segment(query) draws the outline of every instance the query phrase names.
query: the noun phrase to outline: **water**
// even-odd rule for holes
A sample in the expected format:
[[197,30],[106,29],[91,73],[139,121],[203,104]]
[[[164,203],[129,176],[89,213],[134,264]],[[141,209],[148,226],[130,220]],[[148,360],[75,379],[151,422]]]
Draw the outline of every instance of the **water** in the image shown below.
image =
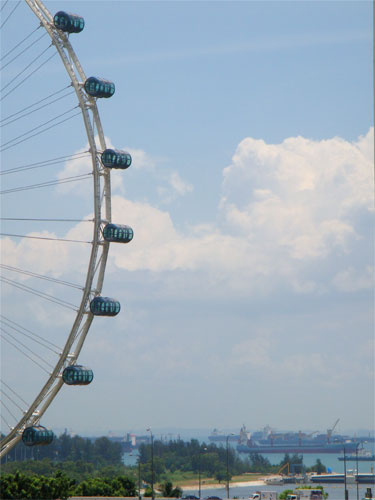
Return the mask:
[[124,465],[129,466],[133,466],[137,465],[138,461],[138,450],[136,449],[129,453],[124,453],[122,457],[122,462],[123,460]]
[[[338,461],[339,456],[335,454],[303,454],[303,463],[306,467],[310,467],[314,465],[318,459],[328,468],[333,472],[338,473],[344,473],[344,461]],[[374,469],[375,462],[362,461],[358,461],[358,468],[360,473],[368,473],[372,472],[371,467]],[[284,458],[284,454],[261,454],[270,461],[272,465],[279,464]],[[346,461],[346,467],[347,471],[356,469],[356,461]],[[370,448],[369,451],[374,452]],[[241,456],[245,456],[242,453]]]
[[[316,463],[317,459],[321,460],[322,464],[336,473],[344,473],[344,462],[338,460],[338,456],[335,454],[303,454],[303,463],[306,467],[310,467]],[[138,452],[135,448],[131,453],[123,453],[123,464],[132,466],[137,464]],[[375,470],[375,462],[358,461],[358,468],[360,473],[369,473]],[[269,460],[272,465],[279,464],[284,458],[284,454],[263,454],[263,456]],[[356,461],[347,461],[346,464],[347,471],[356,469]],[[366,448],[372,453],[374,453],[374,448]],[[240,457],[245,458],[247,454],[240,454]]]

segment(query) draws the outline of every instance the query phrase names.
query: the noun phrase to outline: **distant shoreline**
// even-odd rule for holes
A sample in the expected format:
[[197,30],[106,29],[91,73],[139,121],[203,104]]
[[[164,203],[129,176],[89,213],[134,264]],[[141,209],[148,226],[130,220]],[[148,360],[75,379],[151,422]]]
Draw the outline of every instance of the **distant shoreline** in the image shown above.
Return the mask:
[[[266,484],[263,477],[255,480],[238,482],[239,481],[230,482],[230,487],[243,487],[262,486]],[[216,489],[222,489],[226,487],[226,482],[218,483],[206,484],[202,482],[201,486],[201,490]],[[199,483],[189,484],[184,484],[182,483],[178,485],[185,490],[199,490]]]

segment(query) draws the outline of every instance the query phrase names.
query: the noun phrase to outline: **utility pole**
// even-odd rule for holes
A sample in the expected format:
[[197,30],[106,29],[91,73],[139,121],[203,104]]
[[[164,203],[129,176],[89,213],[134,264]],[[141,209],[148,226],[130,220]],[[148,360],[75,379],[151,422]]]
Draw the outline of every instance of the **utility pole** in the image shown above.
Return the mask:
[[150,428],[148,428],[147,431],[150,432],[151,440],[151,482],[152,496],[152,500],[156,499],[155,498],[154,491],[154,449],[153,436],[152,432]]
[[235,434],[231,433],[226,437],[226,485],[227,499],[229,499],[229,447],[228,443],[230,435],[231,436]]

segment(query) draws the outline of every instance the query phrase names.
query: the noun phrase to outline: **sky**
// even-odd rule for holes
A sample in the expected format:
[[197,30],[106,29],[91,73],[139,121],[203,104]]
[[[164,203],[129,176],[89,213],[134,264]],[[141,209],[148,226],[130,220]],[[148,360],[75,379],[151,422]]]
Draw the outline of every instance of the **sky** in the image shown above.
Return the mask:
[[[99,76],[116,82],[115,96],[97,103],[108,146],[129,151],[134,159],[130,169],[111,174],[113,222],[131,225],[136,236],[128,245],[112,244],[102,293],[120,300],[122,312],[114,318],[95,318],[79,360],[94,370],[94,383],[84,388],[63,387],[42,420],[47,427],[88,435],[164,429],[239,429],[242,424],[255,431],[269,424],[274,430],[326,430],[340,417],[337,432],[374,428],[373,166],[374,146],[372,76],[372,6],[371,2],[143,1],[86,1],[45,2],[52,14],[61,9],[83,15],[86,29],[69,38],[87,76]],[[2,262],[37,273],[84,283],[90,246],[3,236]],[[90,180],[7,194],[2,199],[3,217],[63,218],[90,219],[93,204]],[[88,150],[83,122],[79,116],[2,152],[3,170]],[[74,318],[71,312],[4,283],[2,309],[19,323],[62,346]],[[70,83],[59,57],[54,57],[24,84],[2,100],[2,117],[62,88]],[[5,341],[2,345],[2,374],[28,402],[47,376]],[[90,240],[91,223],[2,222],[2,232]],[[3,189],[90,172],[90,162],[85,158],[3,177]],[[78,104],[73,94],[3,129],[3,144],[33,127]],[[2,54],[38,26],[30,9],[21,4],[2,29]],[[3,70],[3,88],[50,42],[44,37]],[[80,294],[48,283],[44,290],[77,304]],[[34,278],[6,274],[9,278],[40,289]]]

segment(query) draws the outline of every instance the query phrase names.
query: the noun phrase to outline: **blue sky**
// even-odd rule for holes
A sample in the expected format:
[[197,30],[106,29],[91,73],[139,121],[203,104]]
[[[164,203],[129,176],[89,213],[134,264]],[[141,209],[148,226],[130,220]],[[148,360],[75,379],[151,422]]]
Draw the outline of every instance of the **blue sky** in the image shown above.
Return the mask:
[[[252,430],[268,424],[277,429],[326,429],[340,416],[341,430],[374,427],[373,263],[373,216],[372,13],[371,2],[59,2],[45,3],[51,11],[64,10],[80,13],[86,19],[85,31],[70,38],[87,76],[102,76],[116,82],[116,95],[98,104],[107,144],[130,150],[134,161],[129,171],[113,174],[113,221],[133,226],[135,240],[125,247],[112,245],[103,294],[118,297],[124,307],[118,318],[95,320],[80,360],[94,369],[95,381],[86,389],[62,390],[45,416],[45,423],[56,429],[70,428],[81,433],[168,427],[237,429],[244,423]],[[92,212],[89,184],[72,184],[6,197],[7,217],[31,213],[33,217],[49,216],[86,217]],[[84,276],[87,252],[68,245],[29,244],[7,239],[3,255],[12,265],[69,278]],[[71,154],[88,147],[80,117],[3,154],[3,164],[16,166],[45,157]],[[4,289],[4,306],[14,310],[15,317],[63,340],[71,318]],[[3,116],[42,91],[46,94],[70,83],[57,57],[28,83],[27,92],[15,92],[2,106]],[[89,170],[85,161],[52,167],[49,173],[35,171],[32,178],[49,179]],[[87,224],[74,227],[33,227],[34,231],[47,230],[57,236],[89,235]],[[23,4],[16,14],[26,27],[36,25],[33,16]],[[10,19],[2,38],[3,46],[12,46],[14,32]],[[4,82],[22,68],[22,58],[8,69]],[[42,378],[30,374],[26,391],[32,392]],[[28,124],[16,124],[10,136],[21,134]],[[16,376],[16,385],[22,386],[23,371]],[[70,97],[66,107],[75,105],[75,97]],[[22,313],[14,304],[24,304]]]

